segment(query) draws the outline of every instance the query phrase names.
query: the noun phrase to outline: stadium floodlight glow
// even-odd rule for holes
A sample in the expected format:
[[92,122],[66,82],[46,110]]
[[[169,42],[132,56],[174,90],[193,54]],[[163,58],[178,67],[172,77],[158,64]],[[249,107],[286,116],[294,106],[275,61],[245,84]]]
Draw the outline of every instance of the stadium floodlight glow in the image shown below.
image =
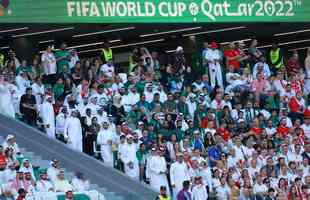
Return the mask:
[[14,32],[17,31],[23,30],[27,30],[30,28],[26,27],[22,27],[24,28],[9,29],[7,30],[1,30],[0,33]]
[[256,47],[258,48],[265,48],[272,47],[272,45],[265,45],[261,46]]
[[55,41],[56,40],[46,40],[44,41],[39,41],[38,43],[40,44],[51,43]]
[[179,29],[168,31],[153,33],[140,35],[139,37],[147,37],[161,35],[173,33],[175,33],[188,31],[195,30],[203,28],[201,26],[199,27],[195,27],[189,28]]
[[292,49],[287,50],[289,51],[295,51],[299,50],[308,49],[310,48],[310,46],[308,47],[304,47]]
[[175,50],[168,50],[164,52],[168,53],[173,53],[177,51]]
[[291,42],[280,43],[277,45],[281,46],[291,44],[293,44],[305,42],[309,42],[310,40],[310,39],[306,39],[304,40],[290,41]]
[[28,27],[25,27],[21,28],[10,29],[4,30],[0,30],[0,33],[14,32],[16,31],[27,30],[30,28]]
[[[84,47],[93,46],[104,44],[104,42],[96,42],[98,43],[93,43],[81,45],[73,46],[67,48],[67,49],[71,49]],[[119,39],[115,40],[108,41],[111,43],[114,43],[122,41]]]
[[71,36],[74,38],[88,36],[101,34],[115,32],[119,31],[132,30],[136,28],[132,26],[132,27],[119,28],[115,29],[101,31],[89,33],[83,34],[75,35]]
[[245,26],[240,26],[238,27],[226,28],[213,30],[201,32],[186,34],[181,35],[184,37],[191,36],[206,34],[211,33],[223,32],[235,30],[245,29],[247,27]]
[[280,36],[289,35],[301,33],[308,32],[310,32],[310,29],[306,29],[302,30],[295,31],[283,33],[274,34],[275,37]]
[[73,27],[66,27],[68,28],[63,28],[50,30],[37,32],[23,34],[15,35],[11,36],[14,38],[22,37],[27,36],[37,35],[49,33],[58,32],[62,31],[71,30],[75,28]]
[[253,40],[249,38],[248,39],[234,40],[236,41],[223,42],[219,44],[224,45],[231,43],[240,42],[245,42]]
[[[112,49],[116,49],[119,48],[132,46],[144,44],[155,43],[164,41],[165,39],[162,38],[160,39],[147,41],[134,43],[127,44],[114,46],[111,46]],[[80,53],[84,53],[97,51],[101,51],[103,49],[101,48],[96,48],[98,49],[85,50],[77,52]]]
[[133,46],[145,44],[154,43],[161,42],[165,40],[165,39],[162,38],[160,39],[147,41],[134,43],[131,43],[123,45],[114,46],[110,47],[113,49],[114,47],[114,49],[119,48]]

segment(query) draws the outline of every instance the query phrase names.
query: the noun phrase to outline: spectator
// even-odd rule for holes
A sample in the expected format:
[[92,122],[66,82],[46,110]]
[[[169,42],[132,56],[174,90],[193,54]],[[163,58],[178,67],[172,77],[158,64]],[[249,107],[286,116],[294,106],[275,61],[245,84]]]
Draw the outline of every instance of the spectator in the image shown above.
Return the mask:
[[48,179],[47,171],[42,169],[39,173],[40,173],[39,175],[40,177],[38,181],[37,179],[36,186],[36,190],[39,192],[53,192],[54,190],[53,184]]
[[84,175],[80,172],[76,172],[75,176],[72,180],[72,184],[73,188],[74,191],[81,192],[88,191],[90,186],[89,183],[89,181],[85,179]]
[[66,73],[68,69],[70,60],[71,60],[71,56],[69,51],[67,49],[67,44],[63,42],[60,46],[60,49],[55,52],[56,61],[57,65],[57,73],[60,74]]
[[184,181],[183,184],[183,189],[179,192],[177,196],[177,200],[192,200],[192,195],[190,191],[190,181]]
[[26,197],[27,191],[24,189],[22,188],[18,190],[18,195],[17,200],[24,200]]
[[288,71],[290,75],[295,75],[300,72],[299,71],[301,67],[299,61],[299,56],[297,51],[294,51],[292,55],[289,59],[287,65],[287,71]]
[[57,175],[57,177],[54,183],[54,188],[56,192],[65,192],[71,190],[73,190],[73,186],[69,183],[69,181],[65,179],[64,174],[64,170],[62,169],[60,169]]
[[210,44],[210,48],[207,50],[205,54],[205,58],[208,64],[209,73],[211,81],[211,85],[213,88],[216,84],[222,88],[223,88],[222,72],[221,65],[222,58],[219,49],[218,51],[218,46],[216,42],[213,42]]
[[21,97],[20,104],[20,111],[23,116],[23,121],[28,124],[34,126],[36,125],[37,119],[37,113],[38,109],[37,108],[35,96],[32,93],[32,88],[28,87],[26,90],[26,94],[25,94]]
[[269,64],[273,75],[274,75],[278,74],[276,73],[283,69],[284,64],[283,61],[283,53],[281,49],[280,49],[276,43],[273,43],[272,46],[271,50],[268,52],[267,57],[267,61]]

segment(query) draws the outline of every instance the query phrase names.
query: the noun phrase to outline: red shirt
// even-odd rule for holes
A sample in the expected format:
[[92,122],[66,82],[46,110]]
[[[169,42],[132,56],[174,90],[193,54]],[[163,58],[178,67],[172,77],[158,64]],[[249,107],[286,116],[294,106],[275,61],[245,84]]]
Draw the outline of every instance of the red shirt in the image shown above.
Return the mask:
[[[231,58],[237,56],[241,55],[239,54],[241,53],[237,50],[233,49],[229,50],[227,50],[224,52],[224,56],[227,58]],[[232,59],[234,60],[228,60],[228,65],[227,67],[233,66],[233,69],[238,70],[240,67],[240,61],[236,59]]]
[[253,131],[255,136],[260,136],[262,134],[263,130],[262,128],[256,127],[252,127],[251,129],[252,133]]
[[227,129],[223,128],[219,128],[217,131],[217,132],[223,139],[223,141],[224,139],[227,143],[230,138],[230,133]]
[[291,112],[299,112],[300,110],[300,106],[298,101],[296,97],[292,97],[289,102],[289,107]]
[[0,154],[0,162],[1,164],[5,164],[6,162],[6,156],[4,154]]
[[288,134],[290,129],[288,127],[284,126],[279,126],[277,129],[277,133],[282,137],[286,137]]

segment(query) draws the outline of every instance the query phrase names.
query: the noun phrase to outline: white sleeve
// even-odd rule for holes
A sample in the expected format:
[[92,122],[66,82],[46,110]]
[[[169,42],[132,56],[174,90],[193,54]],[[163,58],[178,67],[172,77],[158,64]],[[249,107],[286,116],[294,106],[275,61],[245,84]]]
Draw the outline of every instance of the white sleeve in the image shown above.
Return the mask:
[[171,185],[174,185],[175,183],[175,172],[174,174],[175,169],[175,165],[173,164],[172,163],[170,170],[170,175]]

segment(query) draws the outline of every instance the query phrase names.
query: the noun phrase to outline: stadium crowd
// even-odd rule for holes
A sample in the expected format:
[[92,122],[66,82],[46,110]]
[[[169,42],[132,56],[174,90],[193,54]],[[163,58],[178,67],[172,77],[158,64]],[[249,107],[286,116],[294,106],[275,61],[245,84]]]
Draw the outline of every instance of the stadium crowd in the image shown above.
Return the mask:
[[70,180],[65,179],[65,170],[60,167],[60,163],[57,159],[53,159],[50,163],[50,167],[44,168],[41,166],[33,166],[31,159],[26,158],[20,150],[14,135],[8,135],[5,141],[0,146],[0,200],[11,200],[15,199],[22,200],[26,198],[30,199],[39,193],[51,193],[55,192],[62,193],[60,192],[66,193],[66,195],[72,194],[72,192],[82,192],[89,191],[90,187],[89,181],[80,172],[76,172],[75,177]]
[[[290,55],[274,43],[270,49],[263,51],[257,47],[257,40],[253,39],[248,47],[242,42],[234,42],[221,49],[216,42],[204,43],[201,65],[198,70],[191,67],[182,47],[177,47],[169,62],[163,63],[158,52],[149,50],[145,47],[134,48],[130,56],[127,71],[123,74],[115,64],[113,52],[107,41],[99,58],[80,60],[76,50],[67,48],[65,42],[55,52],[49,45],[41,55],[36,55],[30,64],[10,50],[0,63],[2,74],[0,88],[0,111],[9,116],[19,118],[27,124],[37,127],[46,133],[48,137],[61,140],[74,150],[82,151],[101,160],[107,165],[118,169],[136,180],[145,182],[160,193],[157,199],[198,200],[216,199],[227,200],[310,200],[310,112],[308,108],[310,88],[310,49],[307,50],[307,57],[302,62],[296,50]],[[58,190],[55,181],[60,175],[47,173],[52,190]],[[11,161],[6,165],[0,164],[2,171],[15,170]],[[27,176],[27,171],[18,170],[16,176],[32,177],[30,172]],[[47,175],[43,173],[41,179],[47,179]],[[9,151],[4,144],[3,151]],[[36,188],[40,187],[38,181]]]

